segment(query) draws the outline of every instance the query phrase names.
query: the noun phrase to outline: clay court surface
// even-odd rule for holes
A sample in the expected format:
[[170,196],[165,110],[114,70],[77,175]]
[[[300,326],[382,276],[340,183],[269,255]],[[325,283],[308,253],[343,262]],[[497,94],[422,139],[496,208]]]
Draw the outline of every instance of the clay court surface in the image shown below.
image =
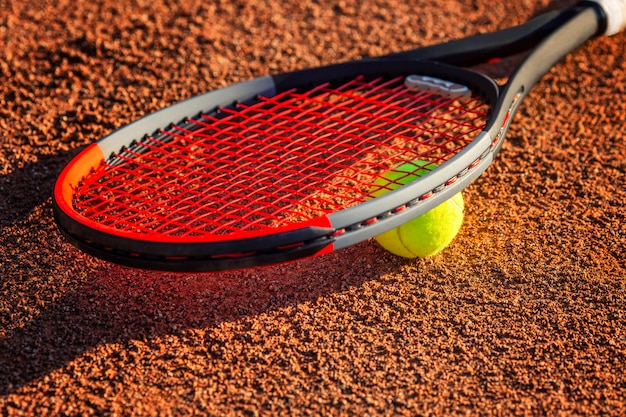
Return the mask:
[[[51,195],[56,176],[73,155],[97,138],[142,115],[201,92],[261,75],[391,52],[509,26],[567,2],[415,1],[180,1],[0,1],[0,415],[151,415],[282,416],[626,415],[626,34],[593,40],[556,66],[535,88],[519,112],[496,163],[464,192],[467,209],[463,228],[450,247],[434,258],[410,260],[392,257],[371,241],[322,257],[271,267],[219,274],[181,274],[140,271],[110,264],[80,253],[59,234],[52,218]],[[495,66],[496,75],[517,62],[514,57]]]

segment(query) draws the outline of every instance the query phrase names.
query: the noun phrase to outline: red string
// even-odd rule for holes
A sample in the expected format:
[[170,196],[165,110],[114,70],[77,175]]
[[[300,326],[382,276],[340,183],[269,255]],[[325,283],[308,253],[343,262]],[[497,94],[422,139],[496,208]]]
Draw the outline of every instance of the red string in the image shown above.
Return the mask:
[[160,134],[144,138],[113,157],[83,181],[74,198],[75,209],[84,216],[105,225],[133,233],[181,236],[225,235],[276,227],[307,220],[355,205],[368,199],[370,187],[379,175],[399,164],[418,159],[440,164],[451,158],[467,145],[485,125],[487,106],[479,98],[463,99],[443,97],[428,91],[416,92],[405,89],[402,78],[368,80],[358,77],[334,89],[324,84],[306,92],[288,91],[273,97],[263,97],[253,104],[224,109],[167,129]]

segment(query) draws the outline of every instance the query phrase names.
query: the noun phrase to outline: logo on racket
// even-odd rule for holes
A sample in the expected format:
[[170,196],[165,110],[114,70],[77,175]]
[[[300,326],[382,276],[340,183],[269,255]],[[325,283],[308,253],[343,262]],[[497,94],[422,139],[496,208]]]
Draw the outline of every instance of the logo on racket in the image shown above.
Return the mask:
[[429,76],[415,75],[406,76],[404,84],[406,88],[415,91],[434,91],[443,95],[447,95],[454,98],[469,97],[471,93],[470,89],[466,86],[449,81]]

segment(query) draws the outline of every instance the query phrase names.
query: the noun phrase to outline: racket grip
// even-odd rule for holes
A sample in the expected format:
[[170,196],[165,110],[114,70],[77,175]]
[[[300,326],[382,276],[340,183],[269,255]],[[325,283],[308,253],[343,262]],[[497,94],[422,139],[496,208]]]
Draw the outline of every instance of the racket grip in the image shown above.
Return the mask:
[[625,29],[626,27],[626,0],[591,0],[602,8],[607,17],[607,26],[604,35],[609,36],[613,35]]

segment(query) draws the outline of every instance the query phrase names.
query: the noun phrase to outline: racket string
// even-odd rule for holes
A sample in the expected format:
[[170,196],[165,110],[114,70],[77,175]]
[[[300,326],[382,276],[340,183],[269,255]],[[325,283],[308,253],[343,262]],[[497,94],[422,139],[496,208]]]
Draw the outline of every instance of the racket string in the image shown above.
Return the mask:
[[477,98],[461,103],[456,98],[442,97],[427,91],[416,92],[405,89],[402,78],[366,80],[358,77],[338,87],[321,85],[307,92],[288,91],[273,97],[261,97],[254,103],[220,110],[163,130],[160,134],[148,136],[121,152],[84,180],[74,199],[75,209],[83,215],[115,228],[140,233],[180,236],[216,235],[258,230],[304,221],[360,203],[369,198],[369,188],[377,177],[395,165],[415,159],[424,159],[436,164],[445,162],[464,148],[485,125],[487,105]]

